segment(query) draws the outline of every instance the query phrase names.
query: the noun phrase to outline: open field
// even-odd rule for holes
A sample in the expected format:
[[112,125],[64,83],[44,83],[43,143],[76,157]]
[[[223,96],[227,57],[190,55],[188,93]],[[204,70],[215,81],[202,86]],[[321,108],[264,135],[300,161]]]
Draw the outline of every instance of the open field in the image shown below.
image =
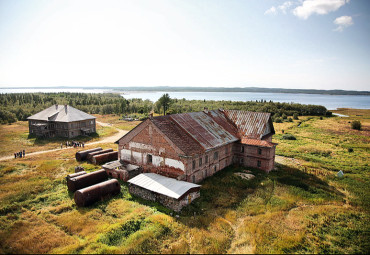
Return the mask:
[[[88,142],[95,142],[116,134],[118,131],[114,128],[107,125],[101,125],[97,123],[96,127],[97,129],[97,134],[90,137],[86,136],[82,136],[72,139],[60,138],[42,139],[34,137],[29,137],[28,122],[26,121],[19,121],[12,124],[4,125],[0,125],[0,157],[5,156],[12,156],[14,152],[20,151],[21,149],[25,149],[27,154],[33,152],[53,149],[60,148],[61,143],[65,144],[66,140],[67,141],[75,140],[87,143]],[[97,121],[100,122],[105,122],[97,115]]]
[[[367,253],[370,248],[369,222],[370,182],[369,164],[370,124],[370,110],[358,112],[351,109],[349,118],[334,118],[304,117],[291,123],[274,123],[276,131],[274,142],[279,143],[277,150],[277,170],[268,174],[251,169],[256,176],[253,180],[246,181],[233,174],[245,169],[234,167],[229,167],[202,182],[201,198],[196,200],[177,217],[173,212],[159,205],[130,195],[126,184],[121,183],[122,193],[115,197],[86,208],[76,208],[72,194],[68,193],[64,178],[78,164],[74,159],[74,150],[57,151],[28,158],[0,162],[0,253],[229,253]],[[359,119],[363,125],[363,131],[351,130],[349,121]],[[115,116],[98,117],[100,121],[119,125]],[[295,136],[298,140],[282,140],[282,130]],[[100,168],[83,162],[88,172]],[[340,169],[345,175],[342,179],[334,176]],[[112,144],[102,144],[103,148],[117,148]],[[354,152],[348,152],[348,148],[352,148]]]

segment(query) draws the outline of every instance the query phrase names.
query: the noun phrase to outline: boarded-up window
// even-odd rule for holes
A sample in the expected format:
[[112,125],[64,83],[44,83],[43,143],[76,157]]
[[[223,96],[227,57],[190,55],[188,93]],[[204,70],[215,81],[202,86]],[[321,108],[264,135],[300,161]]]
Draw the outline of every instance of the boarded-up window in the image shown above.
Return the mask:
[[217,160],[218,158],[218,152],[216,152],[218,151],[214,152],[214,160]]

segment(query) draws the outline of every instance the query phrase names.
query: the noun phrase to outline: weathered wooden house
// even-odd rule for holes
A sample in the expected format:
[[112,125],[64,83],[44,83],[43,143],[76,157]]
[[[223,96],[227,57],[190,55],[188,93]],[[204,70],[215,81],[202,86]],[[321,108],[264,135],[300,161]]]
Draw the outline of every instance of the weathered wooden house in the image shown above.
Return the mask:
[[87,135],[96,132],[96,126],[95,117],[77,109],[68,105],[54,105],[32,116],[28,117],[29,125],[29,133],[41,137],[52,137],[56,136],[70,138],[75,137],[81,135]]
[[176,114],[149,118],[143,122],[117,141],[120,161],[141,166],[144,172],[150,172],[190,182],[196,183],[228,166],[233,163],[256,168],[269,172],[274,168],[275,150],[276,144],[272,143],[272,135],[275,133],[270,113],[264,113],[230,110],[218,110],[210,111],[206,110],[199,112]]

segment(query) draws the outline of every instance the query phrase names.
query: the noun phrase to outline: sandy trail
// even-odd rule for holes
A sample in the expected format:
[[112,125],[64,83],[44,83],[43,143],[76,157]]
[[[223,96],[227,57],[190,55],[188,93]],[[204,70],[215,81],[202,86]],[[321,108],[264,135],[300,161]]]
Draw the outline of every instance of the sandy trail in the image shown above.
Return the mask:
[[[129,132],[129,131],[116,128],[112,125],[113,124],[108,123],[97,122],[98,124],[102,126],[107,126],[115,128],[119,132],[111,136],[105,138],[101,140],[89,143],[85,143],[85,146],[100,144],[105,143],[114,143],[124,135]],[[26,153],[26,158],[29,158],[35,155],[37,155],[55,151],[66,150],[77,149],[73,147],[63,147],[62,149],[60,148],[53,149],[40,151],[30,153]],[[8,160],[10,159],[14,159],[14,155],[10,156],[0,157],[0,161]],[[78,149],[83,149],[82,147],[78,147]]]

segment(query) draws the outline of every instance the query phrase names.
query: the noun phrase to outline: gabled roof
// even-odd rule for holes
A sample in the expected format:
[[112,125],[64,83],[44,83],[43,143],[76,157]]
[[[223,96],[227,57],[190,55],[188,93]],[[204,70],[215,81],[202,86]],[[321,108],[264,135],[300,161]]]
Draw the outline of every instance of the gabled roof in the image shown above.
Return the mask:
[[[245,138],[252,139],[259,139],[268,134],[274,133],[274,131],[270,116],[270,113],[259,113],[242,111],[226,110],[215,110],[213,111],[207,111],[187,113],[169,115],[156,117],[146,120],[151,122],[175,145],[188,156],[196,154],[200,154],[204,152]],[[118,140],[123,138],[128,139],[136,128]]]
[[[194,112],[190,113],[186,113],[170,115],[168,116],[172,119],[182,128],[195,140],[206,150],[208,150],[239,140],[235,135],[227,131],[224,127],[220,125],[212,118],[212,114],[209,115],[204,112]],[[215,115],[221,113],[214,112]]]
[[54,105],[38,113],[27,118],[29,120],[41,120],[45,121],[64,122],[70,122],[86,120],[93,119],[97,118],[95,117],[68,105]]
[[142,173],[127,181],[130,183],[138,186],[144,188],[153,192],[177,199],[178,199],[191,189],[200,188],[200,185],[195,184],[183,181],[179,181],[175,179],[166,177],[153,173]]
[[263,147],[267,147],[271,148],[277,145],[276,143],[272,143],[265,140],[253,139],[243,138],[241,141],[242,144],[250,145],[255,146]]
[[[265,132],[271,116],[271,113],[254,112],[234,110],[224,110],[225,115],[235,124],[239,132],[240,137],[244,137],[254,139],[261,139]],[[273,127],[271,124],[271,132],[274,133]]]
[[168,116],[162,116],[156,117],[152,119],[152,123],[164,134],[181,150],[187,155],[190,155],[202,153],[204,150],[202,146],[197,142],[186,132],[178,125],[174,121],[174,120]]

